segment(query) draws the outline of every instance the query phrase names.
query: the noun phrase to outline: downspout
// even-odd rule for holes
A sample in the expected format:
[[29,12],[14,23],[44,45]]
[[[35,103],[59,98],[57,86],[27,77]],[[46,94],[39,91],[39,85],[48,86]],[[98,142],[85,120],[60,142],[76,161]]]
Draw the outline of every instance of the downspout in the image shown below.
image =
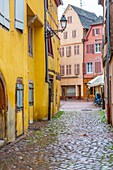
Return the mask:
[[46,68],[45,73],[45,82],[48,83],[48,120],[52,119],[51,118],[50,111],[50,104],[51,106],[50,97],[50,84],[49,80],[48,67],[48,47],[47,32],[47,16],[46,12],[47,12],[46,0],[44,0],[44,19],[45,25],[44,29],[45,39],[45,70]]
[[110,4],[109,0],[107,0],[107,50],[106,65],[106,72],[107,86],[107,121],[109,125],[111,123],[110,108],[110,93],[109,78],[109,60],[111,55],[110,46]]

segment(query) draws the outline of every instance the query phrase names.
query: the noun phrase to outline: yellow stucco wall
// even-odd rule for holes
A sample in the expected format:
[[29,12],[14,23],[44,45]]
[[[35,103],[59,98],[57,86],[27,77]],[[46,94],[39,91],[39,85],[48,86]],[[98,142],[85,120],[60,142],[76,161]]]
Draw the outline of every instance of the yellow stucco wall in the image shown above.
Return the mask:
[[[28,113],[29,108],[28,103],[28,83],[29,81],[33,81],[34,85],[34,108],[30,110],[32,110],[33,114],[33,119],[36,120],[41,119],[47,117],[48,107],[48,86],[45,82],[45,56],[44,29],[44,3],[42,0],[36,1],[27,0],[25,1],[24,2],[24,29],[23,33],[16,29],[15,30],[14,21],[14,1],[10,1],[10,29],[8,30],[0,26],[0,35],[1,39],[0,42],[0,72],[2,75],[5,81],[6,88],[8,101],[7,122],[6,121],[7,129],[7,136],[8,141],[12,141],[15,140],[16,136],[16,129],[17,131],[17,137],[21,132],[22,128],[20,124],[22,123],[22,114],[18,113],[15,112],[15,102],[16,104],[15,98],[16,82],[18,77],[21,78],[24,85],[24,111],[23,109],[24,117],[24,133],[28,128]],[[32,11],[34,16],[37,15],[37,21],[32,25],[33,29],[33,55],[32,57],[28,55],[28,30],[27,23],[28,5]]]

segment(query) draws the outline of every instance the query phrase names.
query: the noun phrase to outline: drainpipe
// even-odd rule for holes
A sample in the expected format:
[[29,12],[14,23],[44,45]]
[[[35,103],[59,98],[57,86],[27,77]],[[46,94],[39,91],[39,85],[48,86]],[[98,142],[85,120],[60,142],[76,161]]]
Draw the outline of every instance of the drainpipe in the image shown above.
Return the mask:
[[47,10],[47,6],[46,1],[48,0],[44,0],[44,19],[45,25],[44,29],[45,39],[45,66],[46,70],[45,75],[45,82],[48,83],[48,120],[52,119],[51,118],[50,111],[50,103],[51,105],[50,98],[50,84],[49,80],[48,67],[48,46],[47,33],[46,35],[47,31],[47,13],[46,15]]
[[110,92],[109,77],[109,60],[111,55],[110,51],[111,53],[110,48],[110,4],[109,0],[107,0],[107,50],[106,65],[106,72],[107,86],[107,121],[109,125],[111,123],[110,108]]

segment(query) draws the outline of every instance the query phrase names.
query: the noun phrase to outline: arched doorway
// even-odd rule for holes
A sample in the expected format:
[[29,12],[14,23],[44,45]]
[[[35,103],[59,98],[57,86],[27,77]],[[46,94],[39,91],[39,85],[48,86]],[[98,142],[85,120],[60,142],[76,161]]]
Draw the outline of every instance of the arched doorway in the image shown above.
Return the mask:
[[6,136],[6,113],[7,109],[6,96],[6,90],[4,81],[0,73],[0,139],[4,139]]

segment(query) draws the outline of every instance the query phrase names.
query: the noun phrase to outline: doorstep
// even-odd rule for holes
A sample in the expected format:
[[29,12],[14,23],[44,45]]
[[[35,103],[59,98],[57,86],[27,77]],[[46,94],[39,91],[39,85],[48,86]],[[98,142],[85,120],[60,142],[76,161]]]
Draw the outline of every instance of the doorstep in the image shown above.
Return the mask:
[[5,140],[0,140],[0,147],[4,145],[5,144]]

